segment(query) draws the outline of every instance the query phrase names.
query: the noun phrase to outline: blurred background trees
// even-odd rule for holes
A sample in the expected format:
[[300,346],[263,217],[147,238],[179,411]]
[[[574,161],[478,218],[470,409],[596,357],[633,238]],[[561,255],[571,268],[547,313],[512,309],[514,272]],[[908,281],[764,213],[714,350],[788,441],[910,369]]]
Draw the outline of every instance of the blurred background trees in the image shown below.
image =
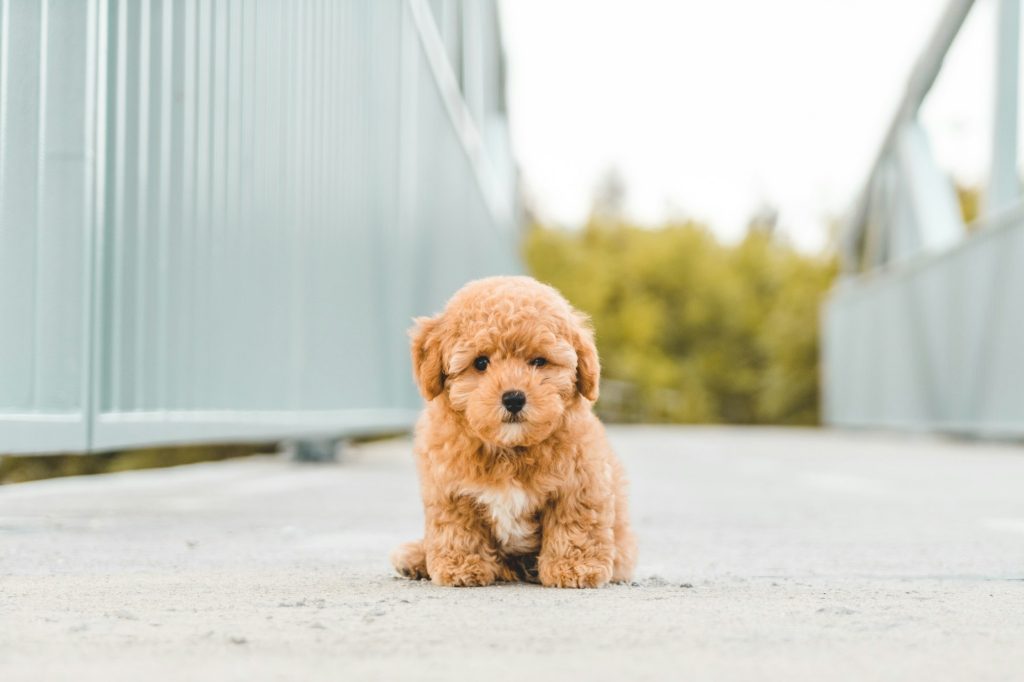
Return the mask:
[[534,223],[525,239],[525,259],[533,275],[559,289],[576,306],[592,316],[603,366],[602,396],[597,409],[607,419],[617,421],[817,425],[819,413],[818,343],[819,307],[836,273],[834,257],[800,253],[776,236],[774,211],[760,211],[751,221],[745,238],[736,245],[721,244],[705,225],[690,221],[671,222],[654,228],[633,225],[616,210],[621,203],[621,187],[615,186],[616,196],[598,200],[586,226],[572,231]]

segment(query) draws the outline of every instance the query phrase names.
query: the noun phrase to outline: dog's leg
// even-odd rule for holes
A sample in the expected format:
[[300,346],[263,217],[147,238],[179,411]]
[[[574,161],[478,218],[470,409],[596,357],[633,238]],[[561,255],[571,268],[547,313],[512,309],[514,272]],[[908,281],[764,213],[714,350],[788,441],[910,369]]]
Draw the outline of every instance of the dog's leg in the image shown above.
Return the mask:
[[612,577],[616,550],[613,530],[614,514],[614,502],[607,496],[588,495],[583,489],[564,493],[549,505],[542,518],[542,545],[538,559],[539,579],[544,586],[584,588],[598,587],[607,583]]
[[396,548],[391,554],[390,558],[393,566],[400,575],[413,580],[428,579],[429,577],[426,566],[426,558],[423,540],[418,540],[411,542],[405,543]]
[[627,482],[621,464],[615,459],[613,463],[615,499],[615,518],[613,527],[615,547],[615,556],[612,577],[612,582],[627,582],[632,579],[636,561],[637,549],[636,541],[630,526],[628,512]]
[[492,584],[499,579],[508,579],[511,574],[493,545],[489,531],[474,503],[466,497],[453,496],[446,498],[433,500],[425,505],[426,527],[425,548],[427,572],[434,583],[445,586],[483,586]]

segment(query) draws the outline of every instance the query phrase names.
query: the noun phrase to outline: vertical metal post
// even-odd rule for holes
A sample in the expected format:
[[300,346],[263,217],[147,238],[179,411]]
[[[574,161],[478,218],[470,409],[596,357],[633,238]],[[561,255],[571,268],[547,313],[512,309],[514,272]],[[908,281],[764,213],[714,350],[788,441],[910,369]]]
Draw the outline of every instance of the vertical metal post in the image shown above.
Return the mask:
[[343,440],[339,439],[322,438],[320,439],[303,439],[286,443],[284,449],[286,456],[293,461],[309,463],[323,463],[337,461]]
[[1018,107],[1020,10],[1020,0],[999,0],[997,18],[995,104],[991,166],[989,184],[986,200],[986,212],[1001,209],[1015,202],[1019,194],[1019,182],[1017,174]]
[[939,169],[932,156],[926,135],[917,119],[912,119],[904,125],[896,141],[897,162],[901,172],[901,179],[906,182],[904,194],[911,204],[914,225],[901,223],[898,216],[889,215],[890,230],[905,230],[904,239],[897,242],[908,245],[912,252],[923,251],[937,252],[949,248],[963,237],[964,229],[954,187]]

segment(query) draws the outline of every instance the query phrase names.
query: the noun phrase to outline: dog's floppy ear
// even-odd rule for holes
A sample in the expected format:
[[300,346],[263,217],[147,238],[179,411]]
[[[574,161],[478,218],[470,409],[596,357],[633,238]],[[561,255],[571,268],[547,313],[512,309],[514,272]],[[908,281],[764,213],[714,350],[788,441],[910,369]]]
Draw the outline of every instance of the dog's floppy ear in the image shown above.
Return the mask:
[[576,381],[577,389],[583,397],[592,402],[597,401],[599,394],[600,368],[599,359],[594,339],[594,333],[586,315],[574,311],[575,325],[573,333],[575,350],[577,354],[577,372]]
[[438,396],[443,390],[445,377],[442,367],[441,338],[440,330],[441,326],[441,320],[439,316],[434,318],[424,317],[414,318],[414,328],[410,329],[412,365],[417,385],[424,398],[429,401]]

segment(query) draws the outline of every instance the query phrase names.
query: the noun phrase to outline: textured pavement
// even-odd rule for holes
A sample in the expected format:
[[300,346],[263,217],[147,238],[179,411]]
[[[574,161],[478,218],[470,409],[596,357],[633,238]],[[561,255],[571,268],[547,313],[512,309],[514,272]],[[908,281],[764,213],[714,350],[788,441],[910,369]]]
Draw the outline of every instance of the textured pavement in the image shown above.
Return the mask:
[[622,427],[610,431],[632,481],[632,509],[641,548],[636,583],[590,591],[564,591],[519,585],[449,590],[392,577],[386,557],[393,544],[419,536],[421,514],[408,440],[389,441],[350,448],[340,464],[299,465],[271,457],[0,487],[0,680],[218,679],[535,679],[1024,680],[1024,447],[946,442],[934,439],[807,430]]

